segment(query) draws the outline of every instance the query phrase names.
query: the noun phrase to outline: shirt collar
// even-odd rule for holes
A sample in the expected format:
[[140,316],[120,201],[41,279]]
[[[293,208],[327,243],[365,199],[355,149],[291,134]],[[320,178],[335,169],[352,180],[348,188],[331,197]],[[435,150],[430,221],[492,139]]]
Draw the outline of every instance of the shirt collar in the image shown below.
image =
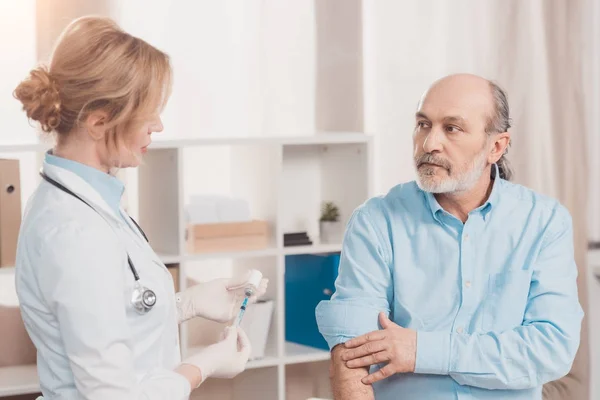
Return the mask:
[[120,215],[120,208],[121,198],[124,191],[124,184],[118,178],[94,168],[78,162],[53,155],[50,150],[45,156],[45,162],[52,165],[68,170],[79,176],[96,190],[100,194],[102,198],[117,215]]
[[[484,217],[491,211],[492,207],[496,205],[498,200],[502,180],[499,175],[499,169],[497,164],[493,164],[492,169],[493,186],[489,196],[485,203],[473,211],[480,211]],[[422,190],[433,217],[439,222],[438,212],[444,211],[433,194]]]

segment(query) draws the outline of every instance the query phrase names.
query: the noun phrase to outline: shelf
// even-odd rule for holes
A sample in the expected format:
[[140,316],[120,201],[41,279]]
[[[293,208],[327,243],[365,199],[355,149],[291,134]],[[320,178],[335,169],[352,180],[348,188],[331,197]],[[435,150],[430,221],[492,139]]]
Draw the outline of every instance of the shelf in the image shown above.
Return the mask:
[[314,254],[328,253],[337,252],[341,252],[342,244],[316,244],[309,246],[292,246],[284,248],[284,255]]
[[268,356],[263,358],[249,361],[246,367],[246,370],[260,368],[277,366],[279,363],[279,359],[276,357],[270,356]]
[[184,255],[183,258],[184,261],[196,261],[209,259],[226,258],[231,258],[235,259],[242,258],[251,258],[262,257],[275,256],[279,255],[279,251],[277,247],[272,246],[264,249],[255,250],[239,251],[218,252],[212,253],[189,253]]
[[[157,255],[164,264],[174,264],[179,263],[182,261],[182,257],[180,255],[174,254],[157,253]],[[15,272],[15,267],[13,266],[6,266],[8,267],[4,267],[0,268],[0,275],[5,274],[13,275]]]
[[[277,366],[279,363],[279,358],[274,356],[268,355],[264,357],[259,359],[249,361],[246,367],[246,370]],[[187,354],[191,355],[196,353],[200,351],[203,347],[192,347],[188,349]]]
[[[197,138],[156,137],[144,159],[144,164],[127,176],[128,204],[146,231],[160,260],[168,266],[172,277],[183,289],[194,282],[228,276],[255,268],[261,270],[270,283],[265,298],[275,301],[267,338],[266,357],[250,361],[245,368],[249,370],[232,381],[212,379],[201,387],[192,398],[221,398],[255,400],[280,400],[286,398],[331,397],[314,388],[313,382],[322,378],[319,385],[329,386],[326,373],[331,353],[327,350],[285,342],[285,287],[286,255],[315,255],[342,252],[342,243],[326,244],[320,242],[320,205],[325,201],[333,201],[340,207],[340,221],[345,224],[352,211],[372,195],[373,137],[360,132],[306,132],[304,136],[207,137]],[[270,225],[270,240],[265,248],[257,250],[229,250],[207,253],[186,253],[186,204],[193,195],[220,195],[247,200],[253,218],[268,221]],[[45,143],[0,144],[0,153],[13,153],[23,160],[22,178],[24,190],[23,200],[34,190],[39,180],[37,173],[39,158],[52,144]],[[36,366],[0,368],[0,396],[25,395],[33,396],[40,391]],[[198,318],[186,323],[180,331],[180,345],[184,357],[200,350],[200,344],[215,342],[221,327]],[[283,233],[306,231],[314,245],[283,247]],[[0,280],[14,284],[15,267],[0,268]],[[7,291],[0,290],[4,303]],[[342,241],[338,238],[329,241]]]
[[209,259],[228,258],[236,259],[245,258],[252,258],[273,256],[282,255],[317,254],[325,253],[340,252],[342,248],[342,244],[314,244],[316,245],[304,246],[292,246],[281,249],[273,246],[265,249],[255,250],[208,253],[186,254],[178,258],[174,255],[173,257],[181,261],[196,261]]
[[[154,140],[149,149],[171,149],[191,147],[195,146],[242,145],[266,145],[270,144],[291,146],[296,145],[316,145],[339,144],[366,143],[370,140],[371,136],[365,134],[360,132],[329,132],[325,133],[313,133],[308,135],[298,136],[281,136],[227,137],[206,137],[202,138]],[[52,143],[16,143],[14,144],[0,144],[0,153],[17,152],[44,152],[52,147]]]
[[[36,393],[40,390],[36,365],[28,365],[26,366],[4,367],[0,368],[0,396],[9,396]],[[285,364],[293,364],[323,361],[329,360],[330,356],[328,351],[323,350],[288,342],[286,342],[285,347],[286,354],[283,360]],[[246,369],[253,369],[278,366],[279,362],[279,358],[272,356],[267,357],[249,362]],[[194,350],[193,347],[189,352],[193,354]]]
[[157,253],[157,254],[161,261],[165,264],[176,264],[181,262],[182,261],[182,257],[180,255],[176,254]]
[[15,267],[13,266],[8,266],[0,268],[0,275],[5,274],[10,275],[14,275],[15,271]]
[[24,366],[2,367],[0,369],[0,397],[28,394],[36,393],[40,391],[37,369],[35,365],[26,365]]
[[330,360],[330,352],[325,350],[302,345],[291,342],[285,342],[285,351],[284,364],[289,365],[294,364],[323,361]]
[[249,145],[315,145],[338,144],[365,143],[370,140],[370,136],[363,133],[355,132],[330,132],[319,134],[313,134],[302,136],[266,136],[244,137],[211,137],[183,139],[156,140],[150,145],[149,149],[182,148],[187,148],[195,146],[219,146],[228,145],[232,146]]

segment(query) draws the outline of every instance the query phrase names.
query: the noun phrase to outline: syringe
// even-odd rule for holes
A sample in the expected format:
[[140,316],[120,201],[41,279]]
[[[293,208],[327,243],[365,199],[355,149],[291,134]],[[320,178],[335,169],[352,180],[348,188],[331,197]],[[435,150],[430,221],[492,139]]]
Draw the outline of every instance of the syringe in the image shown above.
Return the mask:
[[252,270],[248,281],[250,285],[246,287],[244,293],[245,297],[242,303],[237,317],[235,321],[234,326],[239,326],[246,310],[248,304],[249,298],[253,295],[255,290],[259,287],[262,279],[262,273],[257,270]]
[[252,294],[248,295],[248,292],[246,292],[246,296],[243,301],[241,305],[240,310],[237,317],[234,325],[237,326],[239,326],[244,315],[245,311],[247,307],[248,301],[251,295]]

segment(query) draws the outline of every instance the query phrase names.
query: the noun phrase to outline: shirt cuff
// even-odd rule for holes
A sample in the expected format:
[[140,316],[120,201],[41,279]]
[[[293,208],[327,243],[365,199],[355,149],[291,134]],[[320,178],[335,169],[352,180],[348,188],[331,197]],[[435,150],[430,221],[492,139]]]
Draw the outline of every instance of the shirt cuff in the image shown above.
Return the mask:
[[449,375],[449,370],[451,338],[451,333],[437,332],[429,332],[417,331],[417,347],[415,373],[422,374],[426,374]]

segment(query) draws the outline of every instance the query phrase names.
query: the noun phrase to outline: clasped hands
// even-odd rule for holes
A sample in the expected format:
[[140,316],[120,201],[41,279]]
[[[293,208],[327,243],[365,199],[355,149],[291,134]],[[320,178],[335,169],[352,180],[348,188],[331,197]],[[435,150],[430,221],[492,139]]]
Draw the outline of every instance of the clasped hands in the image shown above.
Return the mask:
[[341,353],[341,358],[348,368],[362,368],[381,363],[387,364],[380,369],[362,379],[362,384],[371,384],[384,379],[396,373],[409,373],[415,371],[416,357],[417,335],[416,331],[399,326],[390,320],[384,313],[379,313],[379,321],[382,329],[368,333],[350,340],[344,344]]

